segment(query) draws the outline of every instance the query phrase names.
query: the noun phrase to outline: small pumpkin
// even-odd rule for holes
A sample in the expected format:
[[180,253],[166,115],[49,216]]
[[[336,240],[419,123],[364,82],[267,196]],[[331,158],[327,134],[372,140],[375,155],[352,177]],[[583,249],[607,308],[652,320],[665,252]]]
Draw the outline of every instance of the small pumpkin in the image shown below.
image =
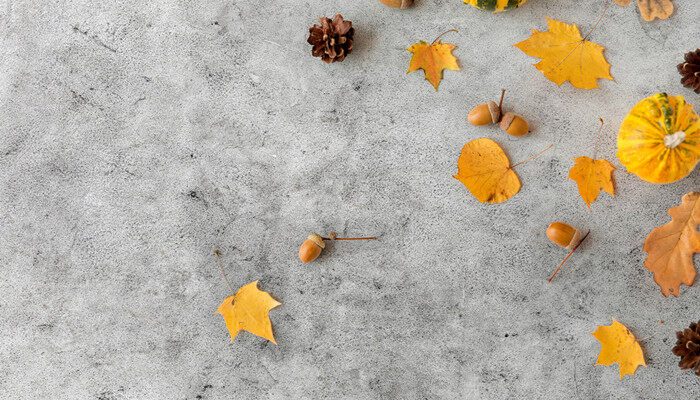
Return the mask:
[[463,0],[464,3],[468,4],[480,9],[485,10],[492,11],[495,13],[506,10],[519,7],[519,6],[528,0]]
[[700,120],[698,115],[682,96],[669,96],[665,93],[659,93],[642,100],[636,104],[624,119],[619,131],[617,144],[618,148],[617,156],[630,173],[634,173],[643,180],[654,183],[668,183],[677,181],[685,177],[693,170],[700,159]]

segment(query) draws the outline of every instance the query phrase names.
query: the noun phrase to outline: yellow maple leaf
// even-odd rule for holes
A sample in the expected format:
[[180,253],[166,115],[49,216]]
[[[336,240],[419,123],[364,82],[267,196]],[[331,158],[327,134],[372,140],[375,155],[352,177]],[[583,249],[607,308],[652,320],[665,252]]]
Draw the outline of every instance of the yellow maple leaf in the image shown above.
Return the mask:
[[431,44],[423,41],[410,46],[407,50],[413,53],[407,73],[422,69],[424,69],[425,79],[429,81],[437,91],[442,78],[444,69],[460,70],[457,60],[451,52],[457,47],[448,43],[443,43],[439,40]]
[[578,191],[590,210],[590,204],[596,200],[601,190],[606,191],[614,197],[613,171],[616,169],[606,159],[596,159],[594,160],[586,156],[573,159],[575,164],[570,170],[568,177],[578,183]]
[[231,337],[231,342],[235,338],[240,331],[244,330],[269,340],[276,344],[273,335],[271,322],[268,314],[270,310],[282,304],[274,299],[269,293],[259,290],[257,286],[257,280],[240,288],[235,295],[227,297],[221,304],[215,313],[222,314]]
[[510,161],[499,145],[489,138],[481,138],[469,142],[463,147],[458,162],[458,173],[452,176],[461,181],[480,202],[497,203],[504,202],[520,191],[521,185],[520,181],[510,165]]
[[595,365],[603,365],[608,366],[615,362],[618,363],[620,379],[624,376],[634,374],[639,365],[646,366],[643,353],[641,347],[629,329],[612,318],[613,323],[609,326],[599,326],[592,334],[601,344],[601,349]]
[[549,32],[538,31],[533,29],[531,37],[514,45],[527,54],[542,59],[535,66],[551,81],[561,86],[565,81],[569,81],[573,86],[582,89],[589,89],[598,88],[597,78],[614,80],[610,74],[610,65],[606,60],[603,54],[604,47],[586,40],[581,34],[577,26],[550,19],[547,17]]
[[693,285],[696,275],[693,262],[694,253],[700,252],[700,233],[697,228],[700,223],[700,192],[692,192],[683,196],[681,205],[670,209],[668,213],[672,219],[669,223],[654,229],[645,240],[643,250],[648,253],[645,263],[646,268],[654,274],[654,280],[661,288],[663,295],[667,297],[672,294],[678,297],[681,283],[689,286]]
[[[656,18],[662,19],[666,19],[673,13],[674,7],[671,0],[637,0],[637,4],[643,19],[650,22]],[[616,3],[623,6],[627,6],[632,0],[616,0]]]

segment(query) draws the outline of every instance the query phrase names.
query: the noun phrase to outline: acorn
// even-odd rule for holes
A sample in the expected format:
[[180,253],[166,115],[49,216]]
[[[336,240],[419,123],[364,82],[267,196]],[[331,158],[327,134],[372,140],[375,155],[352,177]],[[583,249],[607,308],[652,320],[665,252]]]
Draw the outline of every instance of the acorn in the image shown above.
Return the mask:
[[313,261],[318,258],[322,251],[325,247],[325,243],[320,235],[313,233],[307,237],[307,238],[302,244],[299,250],[299,257],[302,262],[307,263]]
[[582,235],[580,231],[565,223],[561,222],[554,222],[549,225],[546,231],[547,236],[553,243],[570,251],[574,249],[582,240]]
[[299,257],[302,262],[307,263],[313,261],[318,258],[325,246],[324,240],[376,240],[376,237],[362,237],[338,238],[335,232],[330,232],[328,237],[323,237],[315,233],[311,234],[307,238],[302,244],[299,250]]
[[492,101],[488,101],[488,102],[477,106],[470,111],[468,115],[468,122],[473,125],[479,126],[498,123],[500,119],[501,113],[500,108],[496,102]]
[[500,124],[500,128],[508,133],[513,136],[520,137],[526,135],[529,131],[529,125],[527,121],[523,118],[517,115],[512,112],[508,112],[503,115]]
[[387,6],[394,8],[405,9],[406,9],[411,6],[414,2],[414,0],[380,0],[380,2]]

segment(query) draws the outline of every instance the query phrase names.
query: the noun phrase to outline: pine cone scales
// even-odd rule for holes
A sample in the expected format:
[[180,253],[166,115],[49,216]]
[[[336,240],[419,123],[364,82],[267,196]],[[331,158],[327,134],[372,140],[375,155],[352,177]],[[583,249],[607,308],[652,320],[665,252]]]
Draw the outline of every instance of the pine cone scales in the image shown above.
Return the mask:
[[333,20],[323,17],[319,18],[320,25],[314,25],[309,29],[310,33],[307,42],[313,46],[312,51],[312,55],[316,57],[321,57],[323,62],[327,63],[343,61],[346,55],[352,51],[354,30],[350,21],[345,21],[341,15],[337,14]]
[[673,354],[682,358],[679,363],[679,367],[684,370],[691,369],[695,371],[696,375],[700,376],[700,322],[697,323],[693,322],[690,327],[682,331],[676,333],[678,339],[676,345],[672,350]]
[[680,82],[686,87],[694,90],[695,92],[700,94],[700,48],[695,51],[691,51],[685,54],[685,61],[677,66],[678,70],[683,77]]

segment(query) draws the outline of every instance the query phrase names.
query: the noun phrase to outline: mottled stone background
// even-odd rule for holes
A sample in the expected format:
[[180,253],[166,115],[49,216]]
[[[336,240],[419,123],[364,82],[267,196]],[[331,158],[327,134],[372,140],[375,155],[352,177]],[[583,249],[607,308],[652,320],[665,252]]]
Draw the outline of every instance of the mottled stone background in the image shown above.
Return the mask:
[[[664,298],[643,264],[642,242],[651,229],[668,221],[667,209],[679,203],[682,194],[699,188],[700,172],[670,185],[651,185],[625,172],[616,157],[616,131],[627,111],[640,99],[660,91],[684,95],[698,108],[700,97],[680,85],[676,66],[685,52],[700,46],[700,8],[694,0],[676,0],[677,11],[666,21],[644,22],[635,8],[614,5],[590,39],[605,46],[615,81],[599,81],[602,90],[585,91],[553,84],[531,65],[537,61],[511,45],[529,36],[531,28],[546,30],[545,15],[590,29],[604,9],[604,1],[531,0],[519,10],[492,16],[453,0],[424,0],[408,11],[391,10],[375,1],[234,0],[76,1],[54,0],[0,0],[0,380],[1,398],[84,399],[340,399],[569,399],[688,399],[700,397],[700,379],[677,368],[674,332],[699,318],[700,287],[682,287],[681,298]],[[552,150],[516,169],[524,185],[520,193],[501,205],[480,204],[453,176],[461,146],[478,137],[494,138],[516,163],[554,143]],[[223,320],[213,312],[228,293],[212,250],[220,249],[230,282],[237,287],[254,280],[284,304],[270,313],[279,347],[245,332],[231,344]],[[642,343],[648,366],[619,381],[617,367],[594,366],[600,345],[589,333],[615,316],[639,337],[651,336],[664,319],[659,335]],[[618,167],[616,199],[604,193],[590,213],[567,176],[574,157],[592,154],[599,116],[606,120],[598,152]],[[339,12],[356,26],[356,50],[342,63],[325,65],[310,55],[306,29],[319,18]],[[460,30],[443,37],[454,45],[463,70],[447,72],[437,94],[419,72],[406,74],[410,57],[405,48],[421,39],[429,41],[450,27]],[[470,107],[498,97],[501,86],[507,88],[506,106],[529,118],[533,134],[516,140],[494,127],[470,127],[464,120]],[[545,239],[545,226],[558,219],[593,232],[551,285],[546,279],[566,253]],[[315,264],[301,264],[295,253],[307,234],[334,230],[345,235],[378,235],[378,242],[334,243]]]

